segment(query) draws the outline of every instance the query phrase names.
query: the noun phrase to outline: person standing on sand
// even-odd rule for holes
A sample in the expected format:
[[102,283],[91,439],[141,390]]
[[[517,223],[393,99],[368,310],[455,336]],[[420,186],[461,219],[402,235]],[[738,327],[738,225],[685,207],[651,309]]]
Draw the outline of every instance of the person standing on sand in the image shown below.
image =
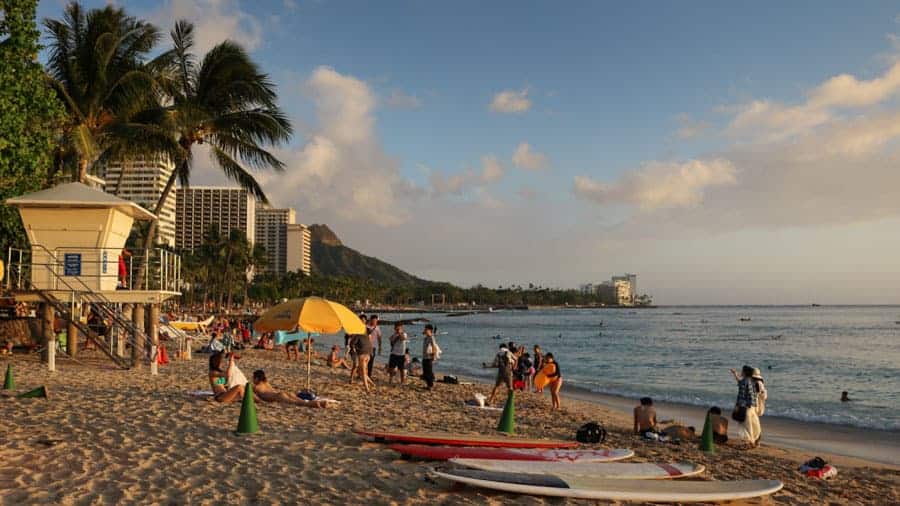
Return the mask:
[[752,382],[753,368],[747,365],[743,365],[740,377],[734,369],[730,370],[738,384],[738,393],[733,418],[741,424],[745,438],[749,441],[751,448],[758,446],[761,435],[761,428],[757,411],[757,394]]
[[401,323],[394,323],[394,332],[389,339],[391,347],[388,366],[389,382],[392,383],[395,373],[399,373],[400,379],[400,384],[404,384],[406,377],[406,360],[408,337]]
[[[354,377],[357,372],[359,360],[359,355],[360,339],[363,335],[351,334],[345,334],[345,346],[349,355],[351,367],[350,368],[350,383],[352,384]],[[367,322],[367,318],[366,315],[361,313],[359,317],[364,326]]]
[[441,350],[434,336],[434,326],[430,324],[426,324],[423,334],[425,338],[423,342],[422,378],[426,383],[426,389],[431,390],[434,388],[435,376],[433,368],[435,360],[440,359]]
[[561,409],[561,404],[559,395],[563,381],[560,369],[552,353],[547,353],[544,358],[544,367],[542,370],[548,378],[549,382],[546,386],[550,388],[551,398],[551,410],[556,410]]
[[765,405],[767,398],[767,391],[763,377],[759,368],[754,368],[751,378],[753,383],[754,388],[757,394],[757,412],[758,416],[763,416],[765,413]]
[[[357,346],[357,373],[363,382],[366,392],[370,392],[370,386],[374,388],[374,383],[369,376],[369,368],[370,360],[374,359],[372,342],[367,335],[359,335],[356,340]],[[351,371],[350,385],[352,384],[354,377]]]
[[534,368],[538,371],[542,370],[543,365],[543,353],[539,345],[534,345],[533,352],[535,353],[533,354]]
[[382,333],[378,324],[378,315],[370,315],[367,327],[367,335],[371,342],[372,346],[372,351],[370,356],[370,360],[368,364],[368,377],[372,377],[375,360],[376,348],[378,355],[381,355]]
[[513,367],[516,361],[512,353],[508,350],[507,345],[501,343],[499,350],[491,364],[484,363],[483,366],[497,368],[497,375],[494,386],[488,400],[487,405],[492,407],[498,389],[501,385],[505,385],[508,393],[513,390]]

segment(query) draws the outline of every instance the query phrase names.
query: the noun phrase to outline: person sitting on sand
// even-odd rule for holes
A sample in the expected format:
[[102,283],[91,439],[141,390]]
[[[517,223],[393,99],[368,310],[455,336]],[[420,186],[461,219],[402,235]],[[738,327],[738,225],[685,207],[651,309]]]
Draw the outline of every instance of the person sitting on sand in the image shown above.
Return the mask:
[[689,441],[696,438],[696,432],[695,428],[691,426],[687,427],[679,424],[675,424],[665,428],[659,433],[666,437],[668,441]]
[[300,361],[299,344],[299,340],[286,342],[284,347],[288,361]]
[[228,389],[228,379],[232,369],[236,367],[234,363],[235,357],[229,353],[227,360],[227,365],[223,365],[226,359],[224,352],[219,351],[211,355],[209,361],[209,378],[214,400],[225,403],[238,401],[242,399],[244,394],[244,389],[243,385],[234,385]]
[[[408,360],[407,365],[407,377],[419,377],[422,373],[421,363],[419,358],[415,357]],[[410,356],[409,352],[408,350],[406,356],[408,357]]]
[[657,432],[657,417],[652,398],[648,397],[644,397],[640,399],[640,405],[636,406],[633,411],[634,429],[634,434],[643,434],[647,432]]
[[847,391],[843,391],[841,395],[840,401],[843,402],[849,402],[853,400],[849,398],[848,393]]
[[327,363],[332,369],[336,369],[342,367],[346,369],[350,367],[350,364],[345,359],[341,357],[339,345],[333,345],[329,356],[327,359]]
[[279,391],[270,385],[263,370],[257,370],[253,372],[253,383],[254,393],[257,398],[264,402],[293,404],[299,406],[317,408],[323,408],[327,407],[327,402],[323,400],[306,401],[288,393]]
[[713,439],[716,444],[726,444],[728,440],[728,419],[722,415],[721,408],[714,406],[709,409],[708,414],[712,428],[713,434]]

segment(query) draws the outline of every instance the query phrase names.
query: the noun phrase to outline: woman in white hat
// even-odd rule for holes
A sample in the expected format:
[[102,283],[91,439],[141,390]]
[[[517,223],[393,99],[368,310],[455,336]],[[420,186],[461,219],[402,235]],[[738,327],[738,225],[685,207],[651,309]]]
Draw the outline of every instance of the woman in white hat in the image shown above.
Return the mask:
[[751,378],[754,388],[757,393],[757,404],[756,411],[758,416],[763,416],[765,412],[765,405],[767,398],[767,392],[764,381],[759,368],[754,368]]

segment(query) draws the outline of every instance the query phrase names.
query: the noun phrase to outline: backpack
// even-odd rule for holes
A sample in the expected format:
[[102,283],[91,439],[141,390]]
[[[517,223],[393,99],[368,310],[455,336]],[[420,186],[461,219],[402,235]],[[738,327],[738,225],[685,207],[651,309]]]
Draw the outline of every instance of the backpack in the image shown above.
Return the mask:
[[591,444],[595,444],[604,442],[607,436],[607,432],[598,422],[589,422],[579,428],[576,434],[576,440],[582,443]]

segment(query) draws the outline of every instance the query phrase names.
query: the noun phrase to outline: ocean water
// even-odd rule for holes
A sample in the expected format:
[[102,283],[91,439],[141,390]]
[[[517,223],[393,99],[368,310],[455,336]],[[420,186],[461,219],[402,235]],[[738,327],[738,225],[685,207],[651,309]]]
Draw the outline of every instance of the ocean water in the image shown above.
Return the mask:
[[[761,368],[768,390],[767,415],[827,423],[900,430],[900,323],[900,306],[848,306],[804,307],[718,306],[714,307],[664,307],[651,309],[541,310],[497,312],[458,317],[427,315],[438,328],[438,338],[444,354],[436,369],[437,374],[455,373],[490,378],[493,371],[482,368],[480,363],[492,360],[500,341],[494,335],[526,345],[529,352],[535,343],[557,358],[566,382],[591,391],[633,397],[650,396],[656,399],[702,406],[718,405],[730,411],[738,390],[729,370],[747,364]],[[408,326],[413,356],[421,355],[421,325]],[[841,391],[847,389],[853,402],[839,402]],[[399,319],[402,315],[384,315],[382,319]],[[387,325],[383,329],[386,338],[391,330]]]

